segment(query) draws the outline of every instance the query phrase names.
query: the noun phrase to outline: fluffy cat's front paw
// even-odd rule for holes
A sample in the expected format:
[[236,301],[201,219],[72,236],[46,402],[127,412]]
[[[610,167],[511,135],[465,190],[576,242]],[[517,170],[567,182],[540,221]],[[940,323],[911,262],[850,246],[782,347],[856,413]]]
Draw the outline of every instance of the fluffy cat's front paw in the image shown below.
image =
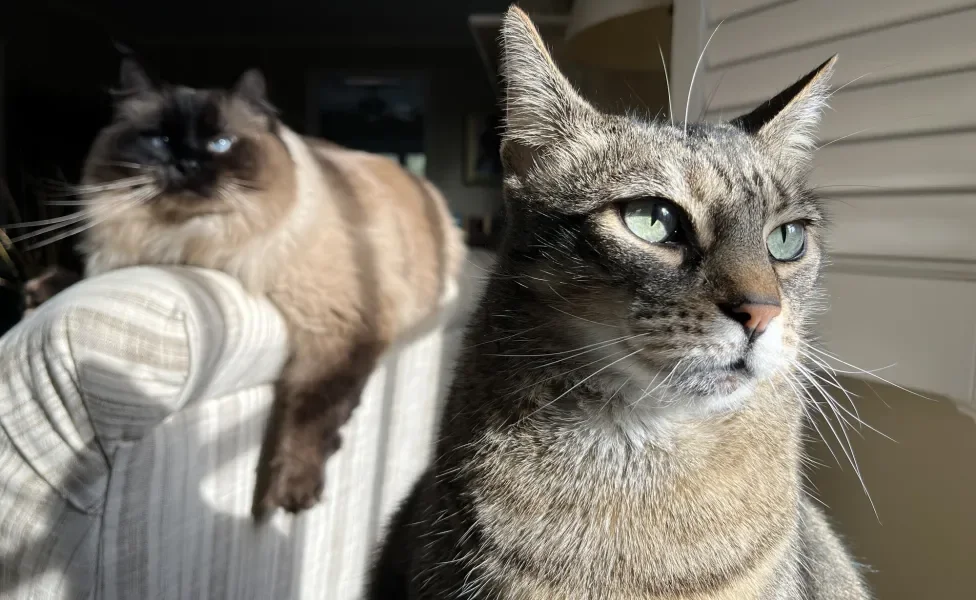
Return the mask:
[[306,510],[314,506],[320,500],[324,487],[324,461],[298,457],[291,455],[276,455],[264,467],[268,472],[258,475],[258,482],[252,512],[255,519],[262,520],[270,515],[279,507],[293,514]]

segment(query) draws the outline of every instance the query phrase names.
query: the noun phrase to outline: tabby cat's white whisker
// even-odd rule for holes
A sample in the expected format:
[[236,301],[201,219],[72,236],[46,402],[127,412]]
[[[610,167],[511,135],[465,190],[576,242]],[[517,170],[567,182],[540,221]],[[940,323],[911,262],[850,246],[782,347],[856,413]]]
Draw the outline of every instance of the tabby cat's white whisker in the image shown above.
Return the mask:
[[814,429],[834,459],[835,463],[843,470],[843,465],[828,439],[818,425],[816,417],[811,414],[810,407],[817,403],[810,396],[801,383],[797,381],[794,374],[790,372],[784,372],[784,380],[791,389],[796,397],[800,399],[802,408],[807,421]]
[[798,363],[796,367],[801,374],[807,379],[822,398],[831,407],[838,419],[852,429],[857,429],[844,415],[837,412],[837,405],[836,401],[830,393],[822,385],[815,374]]
[[658,47],[664,73],[666,85],[666,89],[668,96],[668,108],[671,125],[674,126],[674,114],[672,104],[672,97],[667,66],[666,62],[660,42],[658,40]]
[[557,402],[587,381],[609,368],[639,353],[643,350],[639,348],[627,354],[598,369],[572,386],[568,389],[540,407],[528,415],[527,418],[532,416],[540,411]]
[[724,22],[724,18],[715,28],[706,42],[701,52],[692,75],[686,102],[686,108],[684,116],[684,132],[687,136],[687,126],[688,116],[690,109],[690,103],[695,79],[702,60],[706,54],[708,46],[716,33]]
[[816,147],[814,151],[819,151],[829,146],[834,143],[839,142],[859,134],[867,132],[877,128],[864,128],[838,138],[832,140]]
[[596,347],[601,347],[630,339],[644,334],[630,334],[588,344],[569,350],[542,353],[528,354],[515,354],[505,353],[485,354],[488,356],[502,356],[512,358],[544,358],[556,356],[564,356],[568,354],[573,354]]
[[835,356],[826,351],[820,349],[808,344],[807,348],[816,353],[827,358],[838,362],[856,370],[856,374],[863,374],[868,375],[886,384],[925,400],[934,401],[933,399],[903,387],[877,375],[875,372],[862,369]]
[[538,380],[534,380],[524,385],[513,391],[506,394],[506,397],[514,396],[523,391],[549,381],[562,378],[567,375],[598,363],[602,361],[611,359],[624,352],[623,349],[605,356],[600,357],[595,360],[586,363],[548,377]]
[[579,320],[604,327],[616,329],[621,329],[621,326],[612,325],[591,320],[568,312],[549,304],[548,307],[560,313],[575,319]]
[[854,452],[853,446],[845,428],[845,424],[850,425],[838,411],[834,404],[829,400],[829,395],[824,392],[822,387],[802,369],[798,371],[802,375],[827,398],[827,405],[838,420],[838,427],[847,444],[846,448],[838,435],[830,419],[822,409],[819,402],[812,400],[812,397],[808,395],[831,429],[837,438],[842,450],[848,459],[857,477],[877,519],[881,520],[862,474]]
[[517,332],[510,335],[482,342],[464,347],[463,351],[468,349],[509,340],[513,338],[517,337],[538,329],[544,326],[544,324],[540,324]]

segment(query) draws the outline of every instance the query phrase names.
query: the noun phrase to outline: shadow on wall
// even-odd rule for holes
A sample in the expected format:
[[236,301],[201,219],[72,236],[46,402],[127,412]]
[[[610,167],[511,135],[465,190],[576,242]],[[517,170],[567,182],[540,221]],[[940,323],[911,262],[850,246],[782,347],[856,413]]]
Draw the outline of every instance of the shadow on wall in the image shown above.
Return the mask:
[[[959,412],[951,400],[943,399],[929,401],[890,386],[843,378],[841,382],[860,398],[854,398],[862,420],[897,441],[893,442],[865,428],[861,435],[849,434],[859,466],[878,511],[877,518],[852,469],[846,465],[842,470],[820,440],[812,446],[811,455],[825,465],[809,477],[816,492],[856,557],[873,569],[868,576],[876,597],[886,600],[955,599],[973,598],[976,591],[976,465],[976,420]],[[834,440],[830,440],[836,454],[844,460]]]

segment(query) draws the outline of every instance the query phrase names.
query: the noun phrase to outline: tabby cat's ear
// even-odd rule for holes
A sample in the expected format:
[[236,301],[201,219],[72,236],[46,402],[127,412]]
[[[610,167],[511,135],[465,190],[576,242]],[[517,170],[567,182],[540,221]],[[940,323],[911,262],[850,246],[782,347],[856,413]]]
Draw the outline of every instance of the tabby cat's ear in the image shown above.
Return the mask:
[[152,80],[140,64],[133,58],[128,56],[122,59],[120,69],[118,94],[124,96],[130,96],[150,91],[155,87]]
[[527,150],[543,148],[560,142],[579,124],[595,111],[578,93],[554,63],[535,26],[523,11],[513,5],[504,16],[501,36],[503,49],[502,72],[505,83],[505,129],[503,137],[503,157],[505,147],[514,145]]
[[830,93],[830,79],[837,59],[835,55],[792,85],[751,112],[733,120],[732,124],[755,136],[774,153],[786,160],[808,161],[816,143],[815,132]]

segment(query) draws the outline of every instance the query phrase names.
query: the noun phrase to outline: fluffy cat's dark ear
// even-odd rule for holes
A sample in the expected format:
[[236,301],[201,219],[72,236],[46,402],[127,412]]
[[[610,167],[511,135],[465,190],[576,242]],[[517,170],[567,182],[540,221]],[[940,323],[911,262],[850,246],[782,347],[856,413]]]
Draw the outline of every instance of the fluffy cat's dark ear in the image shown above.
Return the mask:
[[238,96],[251,102],[258,103],[266,102],[267,92],[266,81],[261,71],[257,69],[249,69],[240,76],[233,89],[234,93]]
[[505,84],[505,129],[503,137],[503,156],[505,147],[517,146],[524,150],[544,148],[559,142],[577,125],[596,111],[579,94],[555,64],[537,30],[527,15],[517,7],[512,6],[504,17],[501,36],[503,49],[502,74]]
[[265,78],[262,72],[257,69],[250,69],[241,75],[232,89],[234,95],[246,101],[259,111],[266,114],[270,117],[274,117],[277,113],[276,109],[270,102],[267,97],[267,87]]
[[137,60],[130,56],[125,56],[122,60],[120,68],[119,83],[119,87],[116,91],[119,96],[131,96],[149,91],[154,88],[154,84],[152,80]]
[[830,93],[830,80],[837,59],[835,55],[786,89],[751,112],[733,120],[732,124],[755,136],[777,155],[802,162],[808,160],[815,145],[815,132]]

